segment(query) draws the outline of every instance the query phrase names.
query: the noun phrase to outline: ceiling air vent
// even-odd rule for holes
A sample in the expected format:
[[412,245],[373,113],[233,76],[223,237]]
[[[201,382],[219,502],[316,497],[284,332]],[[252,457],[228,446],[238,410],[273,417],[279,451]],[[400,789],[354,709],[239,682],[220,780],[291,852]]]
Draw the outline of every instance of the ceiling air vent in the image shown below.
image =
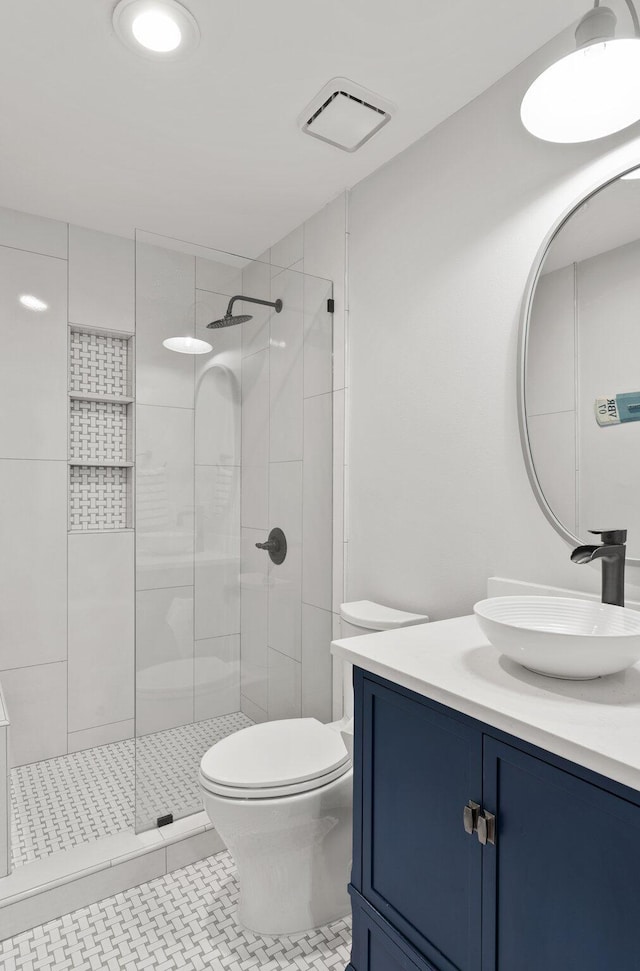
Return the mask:
[[355,152],[390,120],[395,109],[391,103],[363,87],[345,78],[338,77],[331,80],[308,105],[297,120],[302,131],[348,152]]

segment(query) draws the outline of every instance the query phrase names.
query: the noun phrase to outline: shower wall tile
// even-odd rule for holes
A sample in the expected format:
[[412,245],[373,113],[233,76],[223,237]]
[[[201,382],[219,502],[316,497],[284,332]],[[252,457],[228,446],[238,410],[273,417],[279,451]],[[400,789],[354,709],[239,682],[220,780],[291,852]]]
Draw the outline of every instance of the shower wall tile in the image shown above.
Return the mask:
[[241,326],[213,330],[207,329],[206,323],[222,316],[226,308],[226,298],[199,290],[196,294],[197,300],[197,337],[213,345],[213,353],[196,357],[195,416],[195,459],[197,464],[210,465],[239,466],[241,461]]
[[[6,418],[0,424],[0,458],[52,459],[67,460],[67,308],[66,261],[0,246],[0,314],[3,344],[0,360],[0,413]],[[28,310],[20,304],[18,299],[21,294],[34,295],[48,304],[48,309],[41,312]]]
[[256,549],[255,543],[264,540],[264,534],[260,531],[242,528],[241,571],[241,693],[261,709],[267,710],[268,611],[268,559],[263,551]]
[[[269,347],[269,325],[271,314],[271,308],[245,303],[240,306],[234,305],[234,312],[251,314],[253,319],[242,324],[242,353],[244,357]],[[253,261],[243,270],[242,279],[242,294],[249,296],[269,300],[271,276],[271,268],[269,263]]]
[[241,696],[240,703],[242,713],[247,715],[256,724],[262,723],[268,720],[268,713],[263,709],[256,705],[242,694]]
[[340,606],[344,601],[344,549],[345,527],[344,519],[345,471],[345,389],[333,392],[333,535],[332,580],[333,587],[332,606],[333,611],[339,612]]
[[303,717],[314,717],[323,723],[332,720],[332,661],[330,651],[333,621],[331,613],[303,603],[302,612],[301,694],[302,713]]
[[70,535],[69,540],[69,621],[68,644],[68,731],[74,733],[115,722],[123,722],[134,717],[134,537],[131,533],[112,534]]
[[239,258],[236,265],[227,264],[216,260],[196,257],[196,287],[201,290],[205,290],[230,296],[242,293],[242,262]]
[[267,467],[269,459],[269,352],[264,350],[243,359],[242,366],[242,466],[244,470],[250,466]]
[[248,466],[242,468],[242,525],[246,527],[264,530],[267,534],[269,530],[269,466]]
[[202,720],[240,711],[240,633],[233,635],[196,640],[195,649],[195,721]]
[[342,194],[309,219],[304,226],[304,257],[306,273],[332,281],[335,305],[334,322],[334,359],[333,363],[334,377],[334,389],[339,389],[345,386],[345,331],[346,303],[345,280],[346,252],[346,193]]
[[194,710],[194,681],[193,590],[190,586],[138,591],[136,599],[136,732],[138,736],[193,722]]
[[134,285],[135,245],[133,240],[71,225],[69,229],[69,320],[76,324],[87,325],[104,329],[132,333],[135,329]]
[[268,659],[268,714],[270,720],[296,718],[301,716],[301,666],[299,662],[269,648]]
[[281,296],[285,307],[280,314],[273,314],[271,321],[270,381],[270,461],[275,462],[298,460],[302,458],[303,442],[303,412],[302,408],[304,375],[303,282],[303,275],[290,271],[283,271],[272,280],[272,297]]
[[305,444],[303,486],[303,602],[331,611],[332,601],[332,589],[331,572],[333,551],[332,520],[332,499],[333,483],[332,460],[332,394],[326,394],[304,400],[304,438]]
[[303,259],[303,226],[299,225],[286,236],[271,247],[270,256],[270,261],[273,268],[289,268],[294,264]]
[[135,733],[135,720],[131,719],[71,733],[68,734],[68,752],[71,753],[98,746],[106,745],[134,737]]
[[196,507],[195,530],[195,635],[197,639],[218,637],[229,634],[240,634],[240,469],[236,467],[212,466],[196,466],[195,473]]
[[194,468],[193,425],[194,413],[192,409],[136,405],[136,469],[137,590],[193,584],[194,531]]
[[56,757],[67,752],[67,668],[66,661],[18,668],[2,672],[2,685],[11,724],[10,735],[10,763],[15,766]]
[[299,661],[301,656],[302,536],[302,462],[286,462],[282,463],[271,463],[269,492],[270,498],[270,524],[283,530],[287,539],[287,555],[283,563],[278,565],[272,563],[266,552],[262,552],[268,565],[269,575],[269,646],[274,649]]
[[169,351],[162,345],[163,339],[193,333],[195,322],[195,257],[145,243],[136,246],[136,399],[141,404],[193,408],[194,394],[194,356]]
[[0,492],[5,513],[0,518],[0,588],[2,595],[0,599],[0,670],[67,659],[67,484],[68,468],[66,462],[0,460]]
[[67,260],[67,241],[68,227],[66,223],[6,208],[0,208],[0,245]]
[[332,286],[327,281],[313,277],[304,277],[304,397],[331,392],[333,375],[332,364],[332,315],[327,312],[327,301],[332,295]]

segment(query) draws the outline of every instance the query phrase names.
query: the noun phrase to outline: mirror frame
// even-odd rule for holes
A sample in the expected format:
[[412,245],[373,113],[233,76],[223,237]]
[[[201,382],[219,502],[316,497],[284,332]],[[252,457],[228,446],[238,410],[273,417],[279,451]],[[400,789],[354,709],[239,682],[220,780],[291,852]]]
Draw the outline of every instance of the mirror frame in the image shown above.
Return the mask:
[[[586,542],[572,533],[558,518],[547,500],[537,474],[533,457],[527,424],[526,405],[526,368],[530,318],[535,293],[547,253],[556,237],[569,220],[587,201],[626,174],[640,167],[640,161],[633,165],[627,166],[614,175],[587,192],[565,210],[546,235],[537,253],[528,277],[521,306],[518,341],[517,386],[517,398],[518,420],[521,445],[528,479],[536,499],[547,520],[567,544],[574,547]],[[627,556],[626,563],[640,567],[640,557]]]

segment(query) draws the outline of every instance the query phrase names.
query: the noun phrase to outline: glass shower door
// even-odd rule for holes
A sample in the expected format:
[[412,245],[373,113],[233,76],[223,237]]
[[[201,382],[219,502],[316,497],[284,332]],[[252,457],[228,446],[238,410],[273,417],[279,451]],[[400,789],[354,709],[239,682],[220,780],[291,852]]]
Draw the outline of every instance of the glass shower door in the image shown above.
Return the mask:
[[[202,809],[197,773],[201,757],[214,742],[258,720],[302,714],[303,577],[305,461],[305,391],[321,393],[331,379],[331,319],[326,303],[332,285],[301,273],[140,232],[136,239],[136,439],[135,460],[136,606],[136,829],[148,829],[170,814],[174,820]],[[331,394],[322,408],[310,406],[307,444],[309,511],[314,507],[314,463],[321,459],[331,482]],[[233,326],[207,330],[207,322],[224,317],[231,296],[242,295],[271,300],[276,292],[284,302],[282,313],[248,302],[236,302],[232,313],[252,315],[252,320]],[[289,545],[287,559],[278,570],[254,543],[266,540],[271,523],[285,529]],[[169,350],[162,342],[173,337],[189,337],[208,342],[212,350],[197,355]],[[313,529],[331,536],[330,485],[328,507],[314,513]],[[324,562],[329,592],[332,584],[330,544]],[[317,567],[308,564],[311,585]]]

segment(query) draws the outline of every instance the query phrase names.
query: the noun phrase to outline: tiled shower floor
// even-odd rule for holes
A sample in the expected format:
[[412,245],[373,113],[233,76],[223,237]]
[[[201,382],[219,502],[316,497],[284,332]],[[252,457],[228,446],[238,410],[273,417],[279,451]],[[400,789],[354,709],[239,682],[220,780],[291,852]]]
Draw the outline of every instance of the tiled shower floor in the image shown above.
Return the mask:
[[[88,841],[134,828],[148,828],[161,815],[171,812],[178,816],[202,808],[198,782],[198,767],[203,754],[214,742],[253,723],[244,714],[237,712],[138,738],[122,741],[12,769],[12,861],[14,867]],[[135,797],[136,744],[137,748],[137,801]]]
[[264,938],[246,930],[237,923],[235,909],[238,892],[234,867],[228,852],[222,852],[214,856],[30,930],[0,944],[0,967],[5,971],[152,971],[341,971],[348,965],[351,936],[349,919],[341,920],[322,928],[288,937]]

